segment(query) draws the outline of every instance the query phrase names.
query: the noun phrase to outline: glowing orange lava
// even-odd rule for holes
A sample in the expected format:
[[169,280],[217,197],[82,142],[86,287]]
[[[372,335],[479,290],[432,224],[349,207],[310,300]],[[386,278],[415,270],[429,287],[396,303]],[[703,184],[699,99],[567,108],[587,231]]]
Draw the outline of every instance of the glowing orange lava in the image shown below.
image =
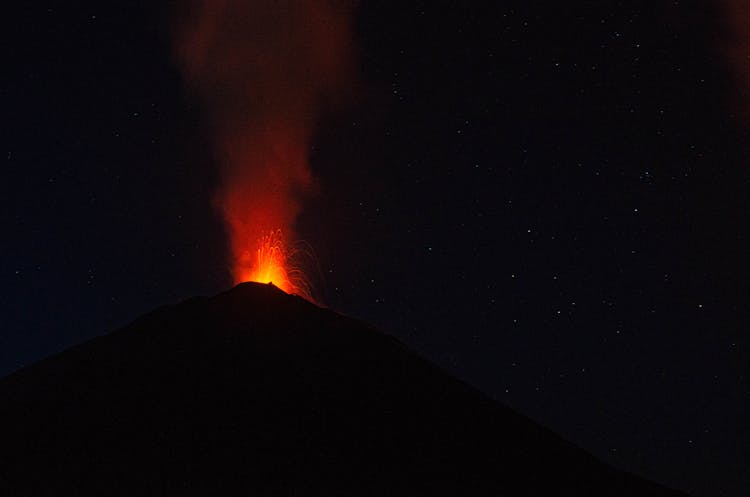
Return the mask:
[[315,270],[313,252],[299,243],[291,244],[281,236],[293,237],[294,227],[306,199],[317,193],[317,184],[310,169],[309,158],[317,123],[330,110],[334,110],[351,96],[354,64],[352,59],[353,21],[356,2],[351,0],[292,0],[288,1],[195,0],[178,4],[174,48],[189,90],[203,104],[208,126],[213,135],[216,162],[222,165],[214,201],[226,224],[232,274],[236,283],[247,281],[270,283],[285,291],[313,301],[311,287],[301,268]]
[[258,247],[254,252],[246,251],[238,258],[235,272],[237,283],[249,281],[261,283],[271,283],[280,289],[291,294],[296,294],[309,300],[313,301],[310,290],[303,272],[300,268],[296,267],[293,260],[296,250],[287,248],[283,238],[281,230],[275,230],[262,237],[258,240]]
[[279,229],[262,237],[258,242],[258,248],[253,252],[245,251],[240,258],[235,273],[239,282],[252,281],[262,283],[271,283],[290,294],[292,290],[287,272],[285,248]]

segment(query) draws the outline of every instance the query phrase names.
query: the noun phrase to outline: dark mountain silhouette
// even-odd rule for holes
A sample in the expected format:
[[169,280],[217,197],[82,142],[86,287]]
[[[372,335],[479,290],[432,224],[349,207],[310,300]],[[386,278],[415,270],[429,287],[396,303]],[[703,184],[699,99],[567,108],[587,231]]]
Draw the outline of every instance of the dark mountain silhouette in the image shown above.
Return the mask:
[[312,496],[518,496],[675,497],[684,495],[606,466],[578,448],[454,378],[406,349],[398,341],[350,319],[281,292],[273,286],[247,283],[212,298],[196,298],[151,312],[119,331],[93,340],[0,379],[0,495],[9,496]]

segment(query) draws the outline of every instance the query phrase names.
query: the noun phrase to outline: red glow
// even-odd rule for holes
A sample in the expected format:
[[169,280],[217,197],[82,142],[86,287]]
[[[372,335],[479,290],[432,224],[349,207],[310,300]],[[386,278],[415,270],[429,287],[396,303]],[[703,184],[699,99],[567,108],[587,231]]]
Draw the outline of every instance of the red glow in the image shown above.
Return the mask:
[[234,280],[269,282],[288,292],[310,297],[301,268],[295,266],[289,240],[293,240],[294,224],[304,198],[317,190],[309,168],[308,157],[315,126],[324,107],[338,102],[351,90],[350,65],[352,0],[195,0],[181,3],[175,40],[175,51],[189,88],[204,105],[215,142],[216,157],[222,167],[216,203],[226,223],[232,260],[231,264]]
[[750,113],[750,103],[746,99],[747,89],[750,85],[750,66],[748,62],[750,55],[750,6],[746,0],[720,0],[718,4],[724,7],[724,17],[726,32],[722,33],[720,39],[726,52],[734,66],[738,87],[743,86],[745,88],[738,88],[738,93],[743,100],[742,104],[745,114]]
[[238,282],[251,281],[262,283],[273,283],[279,288],[289,293],[293,291],[287,274],[286,261],[286,253],[283,241],[276,233],[272,232],[259,240],[255,253],[248,251],[243,252],[237,263],[238,267],[234,269],[238,277]]
[[236,283],[251,281],[262,283],[271,283],[285,292],[299,295],[312,300],[304,274],[300,269],[296,268],[293,259],[295,251],[286,247],[281,231],[277,230],[269,233],[257,240],[257,247],[255,251],[245,250],[237,260],[234,272],[237,276]]

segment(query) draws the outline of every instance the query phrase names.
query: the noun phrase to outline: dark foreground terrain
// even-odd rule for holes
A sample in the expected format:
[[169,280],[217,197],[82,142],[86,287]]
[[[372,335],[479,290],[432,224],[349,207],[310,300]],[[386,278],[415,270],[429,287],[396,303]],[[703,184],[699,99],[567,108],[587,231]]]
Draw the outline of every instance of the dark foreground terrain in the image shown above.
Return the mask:
[[196,298],[154,311],[121,330],[83,344],[0,380],[0,495],[7,496],[272,496],[406,496],[675,497],[684,495],[610,468],[547,430],[490,399],[410,352],[396,340],[328,310],[323,310],[268,285],[246,283],[213,298]]

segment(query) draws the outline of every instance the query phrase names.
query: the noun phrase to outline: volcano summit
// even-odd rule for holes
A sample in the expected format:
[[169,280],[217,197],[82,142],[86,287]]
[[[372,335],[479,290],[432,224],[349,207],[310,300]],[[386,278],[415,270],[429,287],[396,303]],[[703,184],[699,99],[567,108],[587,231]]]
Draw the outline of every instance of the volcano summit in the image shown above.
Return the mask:
[[151,312],[124,328],[68,350],[0,380],[0,488],[5,496],[325,496],[517,496],[677,497],[684,495],[606,466],[568,442],[492,400],[409,351],[395,339],[265,284],[246,283],[212,298],[196,298]]

